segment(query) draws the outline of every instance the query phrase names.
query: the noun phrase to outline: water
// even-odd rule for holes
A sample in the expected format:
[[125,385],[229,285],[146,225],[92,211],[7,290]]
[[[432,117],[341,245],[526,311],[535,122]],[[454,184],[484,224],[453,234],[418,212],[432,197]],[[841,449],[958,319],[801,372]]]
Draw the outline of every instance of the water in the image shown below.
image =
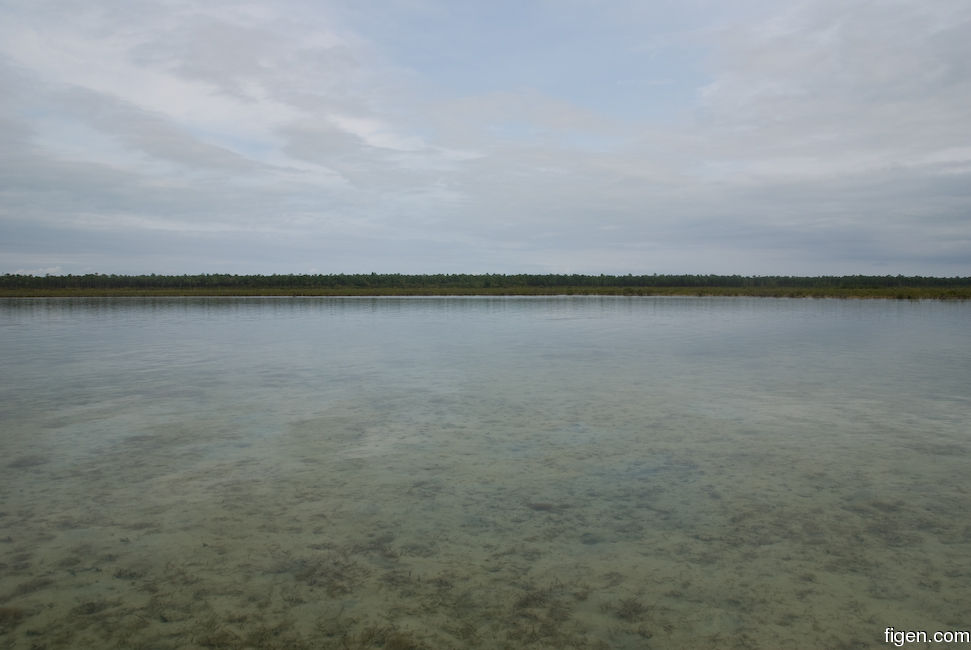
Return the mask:
[[57,299],[0,300],[0,648],[563,648],[851,648],[884,645],[885,630],[965,630],[971,593],[971,495],[967,482],[971,438],[971,303],[762,299],[559,297],[555,298]]

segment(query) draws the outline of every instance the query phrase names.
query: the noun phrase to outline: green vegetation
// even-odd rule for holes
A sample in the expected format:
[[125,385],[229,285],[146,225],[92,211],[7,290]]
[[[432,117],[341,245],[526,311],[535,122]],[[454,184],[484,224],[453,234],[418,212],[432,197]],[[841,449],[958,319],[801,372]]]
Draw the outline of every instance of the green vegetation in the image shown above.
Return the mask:
[[102,274],[39,276],[6,274],[0,277],[0,297],[82,296],[262,296],[287,295],[298,296],[455,295],[694,295],[727,296],[881,298],[914,299],[971,299],[971,277],[875,276],[814,276],[667,275],[491,274],[434,274],[416,275],[373,273],[369,274],[261,275],[200,274],[196,275],[113,275]]

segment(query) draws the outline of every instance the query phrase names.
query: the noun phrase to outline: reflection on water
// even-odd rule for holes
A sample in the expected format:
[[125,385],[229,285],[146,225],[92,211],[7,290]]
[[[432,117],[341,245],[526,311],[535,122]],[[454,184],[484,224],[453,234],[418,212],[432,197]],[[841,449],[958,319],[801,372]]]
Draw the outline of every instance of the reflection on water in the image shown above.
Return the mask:
[[971,370],[971,305],[921,302],[683,298],[562,298],[0,300],[0,459],[0,648],[250,648],[690,648],[871,647],[882,643],[886,629],[967,630],[971,584],[971,497],[967,490]]

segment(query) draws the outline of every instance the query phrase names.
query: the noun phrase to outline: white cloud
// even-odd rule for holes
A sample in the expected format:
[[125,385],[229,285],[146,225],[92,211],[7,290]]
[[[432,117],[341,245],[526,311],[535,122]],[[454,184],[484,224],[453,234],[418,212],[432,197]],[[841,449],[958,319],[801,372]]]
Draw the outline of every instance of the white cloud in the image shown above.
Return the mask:
[[[0,14],[0,238],[0,267],[75,269],[74,264],[103,263],[105,272],[141,272],[137,259],[164,266],[191,262],[184,237],[223,236],[222,270],[271,272],[324,267],[323,250],[347,271],[505,271],[818,273],[883,271],[970,275],[971,185],[971,40],[971,6],[961,0],[920,1],[804,0],[798,3],[676,3],[663,10],[632,2],[539,4],[486,13],[439,2],[390,2],[381,9],[333,1],[155,2],[94,0],[83,5],[40,0],[6,4]],[[99,248],[93,231],[146,251],[146,256],[116,254],[66,257],[63,236]],[[260,247],[271,234],[278,247]]]

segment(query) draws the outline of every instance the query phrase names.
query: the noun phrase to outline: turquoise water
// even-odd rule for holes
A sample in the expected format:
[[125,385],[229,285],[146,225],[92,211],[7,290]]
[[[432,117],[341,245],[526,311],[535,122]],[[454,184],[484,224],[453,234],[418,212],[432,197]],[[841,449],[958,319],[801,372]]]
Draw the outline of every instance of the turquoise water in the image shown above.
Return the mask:
[[971,445],[971,304],[934,302],[622,297],[489,298],[0,299],[0,648],[522,648],[850,648],[883,646],[885,628],[934,631],[971,629],[971,498],[967,478]]

